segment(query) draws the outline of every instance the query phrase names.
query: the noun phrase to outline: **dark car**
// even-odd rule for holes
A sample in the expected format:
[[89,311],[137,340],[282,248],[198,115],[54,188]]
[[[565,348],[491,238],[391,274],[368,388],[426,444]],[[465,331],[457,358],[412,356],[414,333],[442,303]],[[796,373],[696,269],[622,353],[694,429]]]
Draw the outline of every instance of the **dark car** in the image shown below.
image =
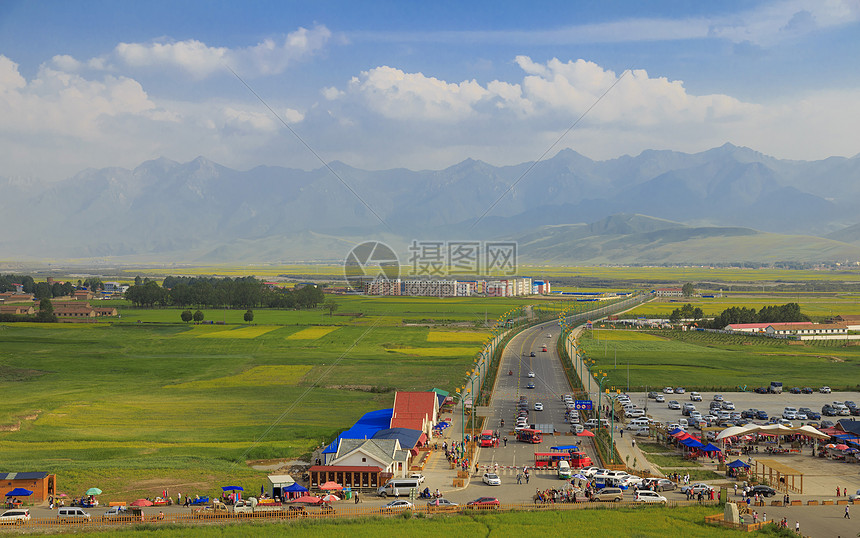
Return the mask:
[[768,415],[765,411],[761,410],[760,410],[756,412],[755,418],[758,420],[768,420]]
[[753,409],[748,409],[741,412],[741,417],[744,418],[755,418],[756,414],[759,413],[757,409],[751,408]]
[[860,407],[852,407],[854,408],[849,408],[851,415],[856,416],[860,416]]
[[676,489],[677,487],[676,483],[668,479],[664,478],[650,478],[643,481],[643,485],[649,488],[653,485],[657,486],[656,487],[656,491],[667,491]]
[[821,414],[810,409],[806,407],[802,407],[798,409],[798,413],[806,415],[808,420],[818,420],[821,418]]
[[814,390],[810,387],[803,387],[802,389],[802,393],[805,394],[813,394],[814,392]]
[[798,387],[792,387],[789,392],[792,394],[801,394],[801,389]]
[[821,411],[822,415],[827,416],[836,416],[838,413],[836,409],[829,404],[825,404],[824,406],[823,404]]
[[822,420],[820,423],[820,428],[831,428],[835,426],[835,425],[833,421],[826,420]]
[[536,356],[535,352],[531,352],[530,355],[530,357],[536,357]]
[[749,494],[752,495],[758,494],[766,497],[770,497],[776,494],[776,491],[772,488],[768,486],[762,485],[757,485],[752,488]]
[[765,387],[758,387],[754,389],[754,392],[758,394],[766,394],[768,393],[768,389]]
[[527,388],[532,389],[536,388],[535,387],[535,383],[533,382],[529,382],[527,386]]

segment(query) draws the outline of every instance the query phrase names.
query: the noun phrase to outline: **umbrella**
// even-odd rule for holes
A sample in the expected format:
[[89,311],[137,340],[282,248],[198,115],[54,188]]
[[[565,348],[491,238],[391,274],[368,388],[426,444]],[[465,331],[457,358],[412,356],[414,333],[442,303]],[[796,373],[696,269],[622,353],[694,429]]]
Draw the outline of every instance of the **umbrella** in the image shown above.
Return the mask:
[[130,503],[130,506],[139,507],[146,507],[153,506],[152,502],[146,499],[138,499]]
[[825,448],[836,448],[836,445],[832,443],[825,445]]
[[328,494],[322,498],[322,501],[325,502],[330,503],[334,501],[339,501],[340,499],[337,495]]
[[63,498],[67,497],[67,494],[63,493],[59,493],[55,496],[59,498]]
[[342,486],[333,481],[329,481],[319,486],[321,490],[342,490],[343,488]]
[[91,488],[86,491],[86,495],[98,495],[102,494],[102,490],[96,487],[92,487],[94,488]]
[[594,435],[595,434],[588,430],[583,430],[583,431],[577,434],[577,436],[580,436],[593,437]]
[[315,504],[319,504],[322,502],[319,497],[304,495],[288,502],[293,503],[300,503]]
[[6,497],[24,497],[32,495],[33,491],[24,488],[18,487],[6,493]]
[[843,444],[836,444],[834,448],[838,450],[845,450],[849,448],[847,445]]
[[227,491],[244,491],[243,487],[239,486],[224,486],[226,487],[222,487],[222,490],[226,492]]
[[579,480],[587,480],[587,477],[581,474],[577,474],[572,477]]

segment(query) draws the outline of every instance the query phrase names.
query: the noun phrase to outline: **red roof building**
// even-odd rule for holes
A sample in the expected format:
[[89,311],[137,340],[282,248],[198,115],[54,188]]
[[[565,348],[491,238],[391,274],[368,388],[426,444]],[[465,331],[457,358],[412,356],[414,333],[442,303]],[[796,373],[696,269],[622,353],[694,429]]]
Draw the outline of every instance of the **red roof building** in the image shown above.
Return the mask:
[[432,428],[437,423],[438,401],[435,392],[396,392],[390,428],[405,428],[422,431],[429,437],[432,435]]

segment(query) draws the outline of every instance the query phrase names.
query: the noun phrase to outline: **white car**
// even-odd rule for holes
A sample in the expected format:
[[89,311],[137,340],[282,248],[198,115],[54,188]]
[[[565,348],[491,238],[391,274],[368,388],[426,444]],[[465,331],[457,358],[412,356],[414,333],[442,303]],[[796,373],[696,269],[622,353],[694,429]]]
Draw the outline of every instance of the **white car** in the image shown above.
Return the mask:
[[659,402],[661,403],[665,402],[665,398],[662,394],[658,394],[655,398],[655,402]]
[[499,476],[494,473],[484,473],[482,480],[485,484],[493,486],[501,486],[501,481]]
[[722,409],[727,410],[735,410],[735,407],[732,401],[723,401],[722,404]]
[[674,400],[672,400],[668,402],[668,408],[670,409],[679,410],[682,408],[681,407],[680,403]]
[[552,334],[549,334],[549,332],[546,336],[546,338],[552,338]]
[[691,392],[690,395],[690,400],[693,401],[701,402],[703,400],[702,399],[701,395],[697,392]]
[[674,389],[674,392],[677,394],[681,394],[685,393],[685,389],[682,387],[678,387]]
[[663,389],[663,393],[666,394],[672,394],[674,393],[674,389],[671,387],[666,387]]
[[634,502],[643,503],[651,503],[664,504],[664,505],[668,502],[667,498],[655,492],[647,490],[640,490],[635,493]]
[[820,393],[825,394],[829,394],[832,392],[830,387],[828,386],[822,386],[819,390]]
[[714,394],[713,398],[713,402],[714,401],[720,402],[723,401],[723,396],[720,394]]
[[409,478],[418,480],[418,483],[421,484],[424,482],[425,478],[421,473],[414,472],[409,475]]
[[534,410],[537,411],[542,411],[544,408],[542,403],[540,402],[536,402],[534,405]]
[[10,509],[12,510],[7,510],[0,515],[0,525],[12,525],[10,524],[22,525],[30,520],[30,516],[29,509]]
[[380,510],[384,513],[397,512],[404,510],[413,508],[413,504],[406,500],[394,500],[383,506]]
[[533,378],[535,377],[535,373],[533,371],[529,371],[527,375],[529,378]]
[[632,409],[625,412],[625,417],[628,418],[637,418],[644,417],[645,415],[645,411],[641,409]]

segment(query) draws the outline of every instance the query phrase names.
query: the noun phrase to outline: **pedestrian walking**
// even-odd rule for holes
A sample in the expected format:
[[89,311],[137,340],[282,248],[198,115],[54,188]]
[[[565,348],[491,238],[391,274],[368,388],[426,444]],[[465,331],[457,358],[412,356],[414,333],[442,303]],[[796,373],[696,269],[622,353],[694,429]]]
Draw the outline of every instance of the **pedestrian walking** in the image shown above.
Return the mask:
[[624,431],[622,428],[620,431],[620,437],[623,438]]
[[526,472],[525,475],[526,484],[530,483],[529,482],[529,478],[530,476],[528,472]]
[[767,516],[766,511],[764,514],[763,512],[762,522],[765,523],[767,522]]
[[518,473],[516,478],[517,480],[517,484],[522,484],[522,473]]
[[800,526],[799,521],[796,521],[795,526],[795,532],[798,534],[800,534]]
[[506,435],[503,440],[504,444],[504,447],[508,446],[507,445],[508,439]]
[[847,495],[847,488],[843,487],[843,496],[847,497],[848,493]]
[[635,439],[632,439],[632,447],[635,448],[636,444],[636,443]]
[[358,504],[360,501],[358,492],[355,492],[354,497],[355,500],[354,501],[355,504]]
[[734,485],[734,495],[737,496],[738,488],[738,486],[736,482]]
[[836,496],[839,497],[840,495],[840,489],[837,485],[836,490]]
[[843,518],[848,519],[850,519],[849,506],[847,505],[846,504]]

